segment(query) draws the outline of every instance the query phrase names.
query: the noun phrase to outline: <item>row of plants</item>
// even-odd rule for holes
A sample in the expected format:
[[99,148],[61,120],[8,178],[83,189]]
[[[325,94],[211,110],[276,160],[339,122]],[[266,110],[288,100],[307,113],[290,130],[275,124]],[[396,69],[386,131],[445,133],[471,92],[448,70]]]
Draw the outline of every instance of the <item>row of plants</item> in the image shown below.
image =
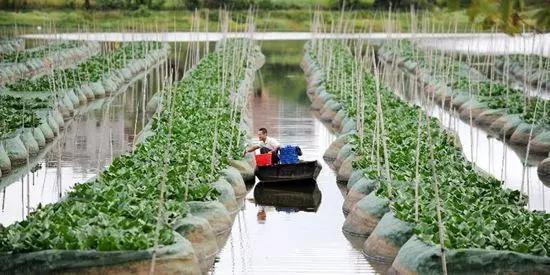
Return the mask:
[[[95,179],[75,186],[61,202],[43,206],[28,216],[27,220],[12,225],[0,231],[0,249],[4,255],[8,254],[51,249],[96,250],[102,251],[125,250],[143,250],[154,246],[156,237],[160,245],[171,245],[176,237],[172,227],[187,215],[189,210],[186,202],[215,200],[219,194],[210,184],[220,176],[220,170],[228,165],[230,159],[239,158],[243,150],[244,133],[239,129],[240,109],[230,99],[230,95],[236,93],[235,89],[244,77],[245,69],[252,64],[245,58],[237,60],[232,57],[236,47],[250,49],[251,40],[230,40],[226,46],[205,56],[196,67],[186,74],[181,81],[164,92],[165,104],[153,119],[152,126],[153,135],[137,147],[133,153],[117,157],[111,165]],[[162,205],[161,230],[156,234],[158,208]],[[235,65],[234,78],[225,71],[229,63]],[[247,56],[255,56],[252,51]]]
[[73,66],[100,52],[100,46],[98,42],[58,42],[24,51],[20,51],[1,54],[0,62],[3,62],[0,71],[0,85],[2,85],[22,79],[28,79],[49,73],[54,69],[59,68],[64,68]]
[[52,53],[57,51],[61,51],[72,48],[82,45],[82,43],[78,41],[61,41],[56,43],[48,43],[45,45],[29,49],[23,51],[7,52],[0,53],[0,62],[5,63],[14,63],[23,62],[29,59],[46,57],[45,56]]
[[550,87],[550,58],[538,55],[516,55],[511,55],[499,56],[495,58],[494,63],[497,72],[501,78],[510,78],[514,79],[523,85],[527,84],[534,89],[547,91]]
[[[40,120],[36,113],[36,109],[54,108],[56,91],[69,88],[76,88],[84,83],[95,82],[100,80],[111,72],[125,67],[130,60],[141,59],[146,57],[147,53],[160,49],[162,45],[156,42],[148,43],[134,42],[136,43],[126,43],[119,48],[107,53],[97,55],[80,64],[74,68],[55,70],[53,74],[40,77],[36,79],[23,80],[10,84],[6,85],[7,90],[0,91],[3,100],[0,103],[3,115],[0,130],[0,137],[21,128],[32,128],[40,124]],[[44,94],[39,96],[20,94],[24,92],[41,92]]]
[[6,39],[4,40],[0,40],[0,54],[5,53],[13,52],[23,50],[25,47],[25,43],[23,39]]
[[452,84],[453,89],[464,91],[471,89],[475,92],[476,99],[480,102],[486,104],[489,109],[499,109],[504,110],[508,114],[518,114],[521,119],[527,123],[546,128],[550,128],[550,106],[545,106],[548,100],[538,97],[526,96],[522,90],[516,89],[502,83],[489,81],[482,81],[475,83],[470,83],[467,78],[460,78]]
[[85,82],[95,82],[101,79],[105,75],[114,70],[123,68],[130,60],[139,59],[146,57],[148,53],[162,48],[163,44],[159,42],[134,42],[121,45],[112,51],[107,53],[94,56],[88,59],[84,62],[73,68],[62,69],[54,70],[53,74],[45,75],[36,79],[25,79],[6,85],[6,87],[13,91],[29,91],[34,92],[53,91],[61,89],[75,88]]
[[522,90],[513,88],[506,84],[488,79],[478,71],[470,67],[467,63],[442,54],[434,50],[422,49],[413,45],[412,41],[404,40],[396,44],[385,44],[378,50],[378,55],[383,61],[394,64],[409,73],[413,74],[429,96],[435,96],[437,104],[456,109],[464,120],[471,121],[479,126],[484,127],[497,136],[515,144],[526,146],[531,143],[530,152],[538,154],[547,154],[550,150],[550,130],[547,100],[540,97],[526,95]]
[[72,119],[75,114],[84,111],[77,108],[92,100],[125,91],[128,86],[153,69],[157,68],[167,59],[169,46],[155,42],[136,42],[119,45],[115,49],[93,57],[76,67],[63,70],[56,70],[53,75],[48,75],[35,79],[19,81],[0,90],[0,96],[10,99],[0,103],[2,114],[0,125],[0,177],[8,173],[18,166],[27,165],[29,157],[36,155],[58,136],[68,120]]
[[41,99],[37,98],[33,99],[26,99],[5,95],[0,95],[0,118],[0,139],[5,135],[17,129],[25,127],[37,127],[40,123],[40,118],[36,115],[36,110],[50,107],[50,101],[46,99]]
[[[455,146],[454,137],[441,126],[436,119],[430,118],[418,107],[410,105],[400,99],[391,91],[383,87],[379,90],[381,112],[377,112],[377,87],[375,77],[369,71],[364,74],[362,96],[357,95],[353,73],[359,65],[345,44],[339,41],[309,43],[307,53],[326,74],[323,84],[327,92],[343,104],[346,114],[354,119],[357,115],[357,98],[363,98],[364,134],[352,136],[353,151],[358,158],[353,164],[354,169],[361,169],[365,176],[377,185],[376,195],[390,199],[390,209],[398,219],[414,225],[413,233],[426,244],[440,245],[440,225],[444,227],[444,244],[447,249],[465,249],[478,248],[489,250],[512,251],[548,257],[550,251],[550,231],[547,226],[550,221],[550,214],[530,211],[525,208],[526,199],[517,191],[504,189],[501,181],[480,172],[465,158],[460,149]],[[377,124],[382,114],[385,132],[376,134]],[[324,52],[331,52],[331,62],[323,62],[328,59],[317,55]],[[441,225],[438,221],[437,209],[438,200],[441,204]],[[415,194],[415,182],[419,187],[418,198]],[[416,218],[415,202],[418,202],[418,218]],[[415,169],[418,164],[418,175]]]

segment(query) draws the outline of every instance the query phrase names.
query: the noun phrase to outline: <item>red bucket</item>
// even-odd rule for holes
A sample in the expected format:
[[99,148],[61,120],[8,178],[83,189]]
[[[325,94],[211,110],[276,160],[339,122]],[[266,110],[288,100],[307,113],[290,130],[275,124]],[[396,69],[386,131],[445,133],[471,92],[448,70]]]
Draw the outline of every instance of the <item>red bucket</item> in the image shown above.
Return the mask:
[[271,153],[266,153],[264,154],[259,154],[255,155],[256,165],[259,166],[270,166],[272,163],[272,157]]

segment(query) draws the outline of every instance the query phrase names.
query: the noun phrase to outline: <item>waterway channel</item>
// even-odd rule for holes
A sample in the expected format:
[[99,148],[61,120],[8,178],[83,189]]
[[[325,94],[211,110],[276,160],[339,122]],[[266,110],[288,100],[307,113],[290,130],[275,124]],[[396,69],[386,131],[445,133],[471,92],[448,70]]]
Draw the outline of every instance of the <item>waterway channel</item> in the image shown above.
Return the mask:
[[[300,146],[303,152],[303,160],[319,160],[323,167],[316,184],[306,183],[296,183],[296,187],[256,184],[246,196],[243,209],[236,216],[230,237],[218,256],[218,260],[213,267],[212,274],[350,274],[385,273],[388,266],[365,258],[359,249],[343,235],[341,228],[345,218],[341,209],[344,198],[336,182],[335,174],[322,159],[323,154],[335,137],[313,114],[305,92],[306,86],[305,76],[299,65],[303,52],[304,41],[263,41],[262,50],[266,58],[266,63],[261,70],[262,90],[256,92],[252,103],[254,128],[266,127],[269,135],[275,138],[284,145],[291,144]],[[286,205],[273,201],[276,196],[281,198],[286,196]]]
[[[386,273],[389,265],[366,258],[362,253],[361,248],[364,239],[355,240],[345,237],[341,229],[345,219],[341,209],[344,197],[336,181],[335,173],[322,159],[322,155],[336,137],[312,112],[305,92],[306,84],[304,74],[299,65],[305,41],[262,41],[262,50],[267,60],[257,77],[260,88],[256,90],[251,104],[254,128],[266,127],[269,133],[283,144],[299,145],[304,153],[302,159],[321,161],[323,168],[316,183],[304,183],[298,187],[288,186],[281,187],[258,183],[250,187],[242,209],[237,213],[229,239],[220,252],[210,272],[214,274],[331,274]],[[143,89],[139,84],[113,99],[105,99],[95,102],[90,111],[77,118],[65,131],[64,135],[40,161],[36,167],[11,182],[1,182],[0,199],[2,210],[0,214],[0,224],[5,226],[23,219],[39,205],[57,201],[75,184],[92,178],[115,157],[131,150],[134,138],[146,122],[144,104],[155,89]],[[503,179],[505,187],[520,189],[523,173],[521,158],[497,140],[488,138],[485,132],[476,129],[470,130],[469,125],[461,122],[437,108],[427,108],[435,116],[440,117],[446,126],[459,132],[466,156],[487,172]],[[526,182],[525,191],[532,199],[529,205],[531,209],[548,211],[550,190],[536,179],[534,168],[526,168],[525,172]]]

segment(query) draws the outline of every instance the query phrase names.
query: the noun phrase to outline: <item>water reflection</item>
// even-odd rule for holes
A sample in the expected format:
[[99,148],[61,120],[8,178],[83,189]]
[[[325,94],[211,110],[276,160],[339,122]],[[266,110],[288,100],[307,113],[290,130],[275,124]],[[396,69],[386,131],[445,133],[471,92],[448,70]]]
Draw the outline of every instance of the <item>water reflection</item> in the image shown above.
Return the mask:
[[[238,212],[228,241],[222,249],[212,270],[212,274],[293,274],[302,273],[319,274],[323,273],[336,274],[385,273],[389,266],[365,259],[361,252],[361,248],[355,249],[342,233],[341,228],[345,218],[341,210],[343,198],[336,182],[335,174],[322,159],[323,152],[336,137],[310,112],[310,104],[305,93],[306,85],[304,75],[298,64],[299,58],[284,58],[290,56],[298,56],[302,51],[304,42],[264,42],[261,48],[269,61],[261,70],[263,82],[261,92],[256,94],[252,100],[254,128],[267,127],[269,135],[279,140],[283,145],[290,144],[299,145],[303,153],[302,160],[318,160],[323,167],[318,176],[316,185],[290,187],[282,187],[278,182],[276,186],[260,183],[253,190],[247,194],[243,210]],[[316,211],[304,211],[314,207]]]
[[516,146],[504,143],[495,135],[475,126],[471,127],[469,123],[460,119],[456,112],[442,109],[439,105],[433,103],[433,98],[426,97],[417,83],[409,74],[396,70],[390,66],[385,66],[384,72],[386,85],[390,87],[400,96],[406,100],[420,106],[433,117],[438,118],[442,125],[456,133],[460,140],[462,151],[466,158],[482,170],[503,181],[503,187],[520,191],[528,196],[528,209],[550,212],[550,187],[543,184],[537,175],[537,164],[546,157],[530,153],[527,157],[525,147]]
[[80,108],[79,114],[71,121],[66,126],[62,133],[37,156],[31,160],[31,167],[21,167],[12,171],[0,180],[0,185],[2,194],[1,201],[0,224],[6,226],[23,219],[41,205],[57,202],[77,183],[82,183],[95,176],[112,162],[113,158],[130,151],[133,146],[134,138],[148,121],[145,110],[146,102],[154,90],[155,81],[142,79],[129,87],[127,91],[119,94],[114,97],[97,99]]
[[316,212],[321,202],[321,193],[315,181],[311,180],[307,181],[300,181],[277,183],[258,182],[254,190],[254,200],[256,204],[266,206],[274,206],[277,211],[283,211],[288,213],[301,211],[312,212]]

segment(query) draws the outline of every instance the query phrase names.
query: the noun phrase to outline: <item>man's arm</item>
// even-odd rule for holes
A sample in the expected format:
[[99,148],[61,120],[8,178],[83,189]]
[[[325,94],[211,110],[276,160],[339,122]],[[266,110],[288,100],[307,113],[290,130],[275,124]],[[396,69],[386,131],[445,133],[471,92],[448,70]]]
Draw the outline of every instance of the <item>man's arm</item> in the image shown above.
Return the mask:
[[243,157],[246,156],[247,153],[253,152],[261,147],[257,145],[252,145],[254,146],[251,146],[245,149],[245,152],[243,153]]

